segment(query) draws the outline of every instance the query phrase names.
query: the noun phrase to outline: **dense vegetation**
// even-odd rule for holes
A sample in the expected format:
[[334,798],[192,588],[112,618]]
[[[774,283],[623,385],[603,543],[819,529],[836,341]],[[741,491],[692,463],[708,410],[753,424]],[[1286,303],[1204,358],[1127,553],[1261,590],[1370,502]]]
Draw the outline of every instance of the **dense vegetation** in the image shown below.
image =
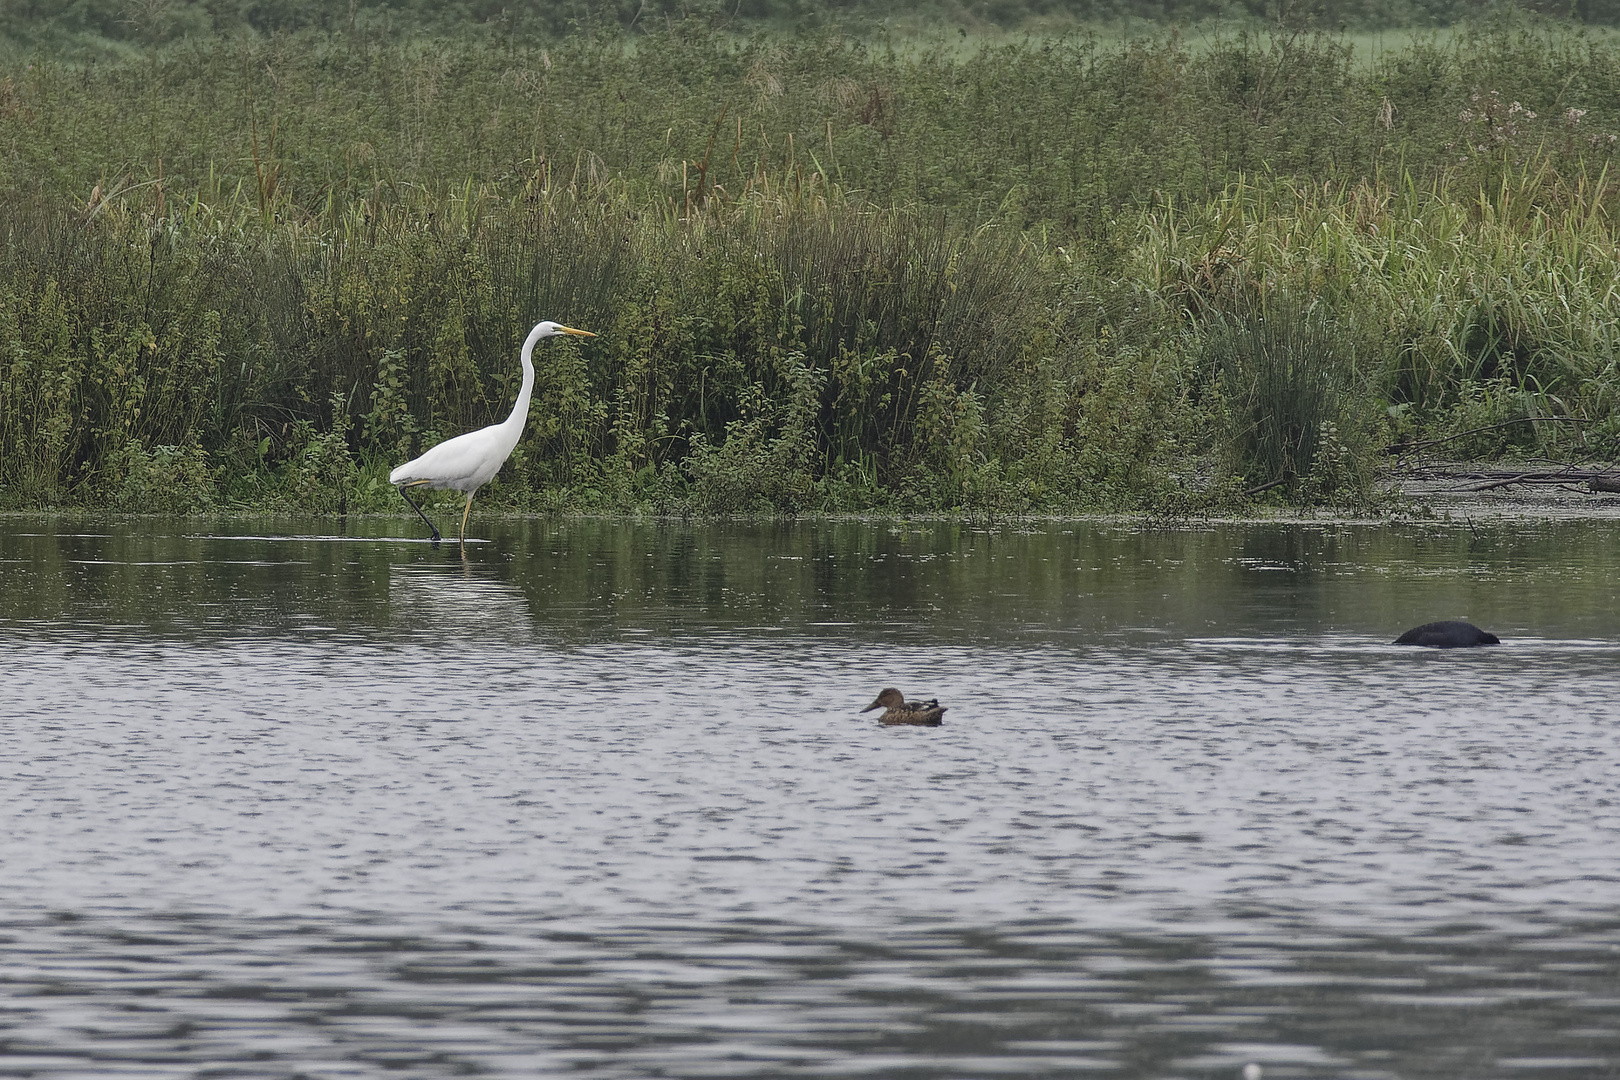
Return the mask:
[[354,7],[347,25],[262,33],[243,6],[230,33],[171,33],[182,18],[224,19],[217,6],[155,5],[171,22],[124,58],[65,60],[21,47],[0,87],[0,506],[397,508],[386,470],[442,437],[504,416],[517,387],[516,344],[545,316],[597,331],[597,340],[544,343],[529,433],[487,496],[518,508],[693,511],[885,509],[996,512],[1132,509],[1183,512],[1263,498],[1364,505],[1384,444],[1478,431],[1447,444],[1457,454],[1614,455],[1619,448],[1614,157],[1620,124],[1620,49],[1606,37],[1515,18],[1362,53],[1343,38],[1283,29],[1104,41],[1080,34],[963,47],[824,33],[738,35],[698,19],[553,37],[475,27],[431,38],[401,37]]
[[1011,30],[1050,32],[1083,27],[1140,30],[1172,24],[1280,25],[1295,29],[1338,31],[1446,27],[1507,9],[1600,25],[1620,24],[1620,0],[905,0],[549,0],[349,0],[344,5],[324,0],[14,0],[0,8],[0,41],[67,54],[119,53],[183,38],[239,33],[362,32],[396,37],[462,35],[471,29],[510,39],[556,38],[581,32],[594,35],[643,32],[695,20],[738,33],[836,30],[861,34],[888,29],[968,32]]

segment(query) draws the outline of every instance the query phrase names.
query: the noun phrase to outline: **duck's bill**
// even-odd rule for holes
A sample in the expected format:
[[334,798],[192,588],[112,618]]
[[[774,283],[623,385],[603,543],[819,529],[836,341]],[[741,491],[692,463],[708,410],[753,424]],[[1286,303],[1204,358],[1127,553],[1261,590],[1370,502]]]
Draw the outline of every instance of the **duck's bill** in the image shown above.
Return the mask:
[[593,337],[598,336],[591,332],[564,326],[558,326],[558,332],[560,333],[577,336],[588,337]]
[[880,700],[874,702],[860,711],[863,713],[882,707]]

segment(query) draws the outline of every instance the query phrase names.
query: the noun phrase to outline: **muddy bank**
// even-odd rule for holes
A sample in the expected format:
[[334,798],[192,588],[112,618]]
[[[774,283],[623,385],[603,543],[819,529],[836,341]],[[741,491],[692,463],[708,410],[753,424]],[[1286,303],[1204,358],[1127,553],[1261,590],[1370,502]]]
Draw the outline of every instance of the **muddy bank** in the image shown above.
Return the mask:
[[1447,462],[1408,466],[1394,471],[1389,479],[1392,487],[1419,511],[1457,518],[1620,519],[1620,467],[1620,463],[1590,463],[1569,467],[1558,463],[1494,464]]

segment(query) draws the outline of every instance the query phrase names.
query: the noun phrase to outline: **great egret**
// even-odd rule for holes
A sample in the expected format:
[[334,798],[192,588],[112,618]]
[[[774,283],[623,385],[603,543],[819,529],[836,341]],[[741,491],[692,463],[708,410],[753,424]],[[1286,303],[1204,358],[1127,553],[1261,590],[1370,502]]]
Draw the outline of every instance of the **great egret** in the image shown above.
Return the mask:
[[521,349],[522,381],[520,390],[511,413],[505,421],[443,441],[415,459],[392,470],[388,479],[430,528],[434,543],[441,539],[439,531],[417,503],[409,498],[406,489],[413,487],[459,490],[467,494],[460,536],[462,543],[475,492],[498,472],[518,442],[526,422],[535,375],[532,360],[533,349],[540,340],[556,335],[597,336],[590,332],[572,328],[550,321],[542,321],[531,330]]
[[884,725],[941,726],[943,713],[948,710],[935,700],[908,702],[897,688],[884,688],[872,704],[860,711],[864,713],[881,707],[885,709],[878,721]]
[[1461,648],[1500,644],[1499,638],[1494,634],[1487,632],[1468,622],[1453,620],[1447,620],[1421,625],[1405,632],[1393,643],[1399,645],[1413,645],[1437,648]]

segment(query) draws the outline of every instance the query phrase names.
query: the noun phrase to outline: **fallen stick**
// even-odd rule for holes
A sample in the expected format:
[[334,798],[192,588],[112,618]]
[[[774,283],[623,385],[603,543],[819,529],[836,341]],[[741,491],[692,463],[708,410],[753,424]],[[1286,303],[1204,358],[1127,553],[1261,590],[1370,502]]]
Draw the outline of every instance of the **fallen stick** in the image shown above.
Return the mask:
[[1250,497],[1283,485],[1287,482],[1287,478],[1280,478],[1275,480],[1252,487],[1246,490],[1242,494],[1243,497]]
[[[1524,474],[1503,479],[1494,480],[1484,484],[1464,489],[1469,492],[1478,492],[1525,482],[1539,482],[1533,478],[1536,474]],[[1556,483],[1568,482],[1566,477],[1549,481]]]
[[1463,489],[1472,492],[1481,491],[1518,484],[1566,485],[1572,482],[1587,481],[1590,491],[1620,493],[1620,476],[1607,472],[1567,470],[1554,473],[1482,474],[1457,474],[1452,478],[1463,480],[1485,480],[1489,482]]

